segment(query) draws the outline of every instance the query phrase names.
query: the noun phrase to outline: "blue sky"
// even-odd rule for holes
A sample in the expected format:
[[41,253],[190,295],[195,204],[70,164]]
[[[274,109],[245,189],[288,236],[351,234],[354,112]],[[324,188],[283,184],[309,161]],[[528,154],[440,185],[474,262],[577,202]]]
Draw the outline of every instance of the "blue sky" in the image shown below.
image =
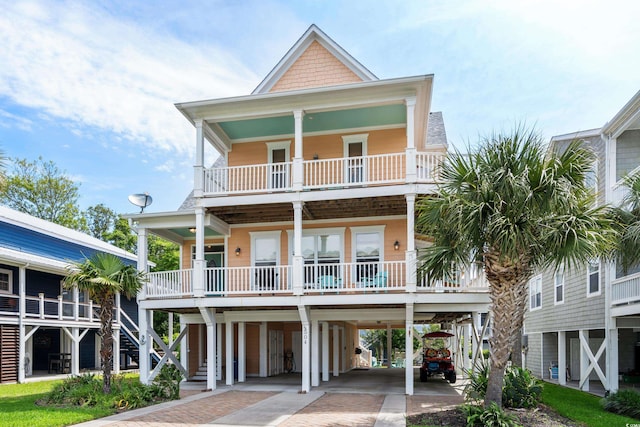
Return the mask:
[[516,122],[527,120],[546,137],[603,126],[640,88],[640,1],[475,0],[363,1],[135,1],[85,2],[0,0],[0,141],[0,148],[10,157],[52,160],[80,185],[82,209],[101,202],[121,213],[137,211],[127,200],[128,194],[148,191],[155,199],[147,212],[175,210],[192,187],[195,131],[174,107],[173,103],[248,94],[313,22],[380,78],[435,74],[432,109],[443,112],[450,143],[460,148],[495,130],[508,129]]

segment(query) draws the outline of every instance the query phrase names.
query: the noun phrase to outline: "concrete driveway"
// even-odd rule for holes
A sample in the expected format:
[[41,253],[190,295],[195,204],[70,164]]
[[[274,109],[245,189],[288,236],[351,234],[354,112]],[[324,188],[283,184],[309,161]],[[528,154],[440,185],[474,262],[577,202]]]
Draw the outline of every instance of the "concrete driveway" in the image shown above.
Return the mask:
[[330,379],[306,394],[299,393],[300,374],[289,374],[266,378],[250,378],[244,383],[227,386],[220,383],[215,391],[203,392],[204,383],[185,383],[182,388],[183,399],[123,413],[79,425],[82,426],[136,427],[185,426],[277,426],[281,427],[322,426],[405,427],[405,416],[460,404],[462,400],[461,394],[464,382],[451,385],[439,378],[422,384],[417,379],[417,369],[414,396],[404,396],[404,369],[372,369],[368,370],[355,370]]

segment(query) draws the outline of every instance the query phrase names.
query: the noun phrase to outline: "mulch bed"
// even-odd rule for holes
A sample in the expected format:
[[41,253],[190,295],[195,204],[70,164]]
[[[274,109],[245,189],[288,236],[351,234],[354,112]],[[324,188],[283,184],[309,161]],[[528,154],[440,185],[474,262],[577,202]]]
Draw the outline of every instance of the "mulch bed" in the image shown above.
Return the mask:
[[[524,427],[577,427],[582,425],[561,416],[556,413],[548,407],[540,404],[538,408],[529,410],[519,409],[505,409],[505,411],[511,415]],[[437,426],[466,427],[466,417],[460,408],[444,410],[412,415],[407,418],[407,424]]]

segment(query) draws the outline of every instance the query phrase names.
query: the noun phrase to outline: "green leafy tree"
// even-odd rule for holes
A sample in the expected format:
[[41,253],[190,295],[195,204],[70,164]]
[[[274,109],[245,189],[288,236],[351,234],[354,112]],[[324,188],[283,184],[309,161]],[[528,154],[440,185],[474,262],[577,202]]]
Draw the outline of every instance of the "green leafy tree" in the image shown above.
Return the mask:
[[113,360],[113,313],[115,302],[115,295],[119,293],[129,298],[135,296],[143,284],[144,275],[132,265],[127,265],[115,255],[98,252],[83,262],[72,265],[68,268],[68,275],[64,278],[63,285],[67,290],[76,287],[80,291],[87,291],[91,299],[100,305],[100,320],[101,324],[100,335],[102,339],[100,353],[103,372],[103,393],[108,394],[111,390],[111,372]]
[[136,236],[132,233],[127,219],[119,217],[115,223],[112,231],[105,234],[104,237],[105,241],[124,250],[134,253],[136,252],[137,241]]
[[85,210],[82,214],[86,228],[85,232],[94,237],[104,241],[108,240],[107,237],[112,233],[119,218],[115,211],[114,211],[103,204],[97,204],[99,205],[91,206]]
[[594,195],[584,181],[594,162],[594,154],[578,142],[572,142],[561,152],[546,150],[539,135],[520,126],[510,134],[497,134],[482,140],[480,146],[466,155],[456,152],[448,155],[441,168],[442,183],[435,196],[420,201],[417,232],[432,236],[434,242],[420,256],[422,262],[421,273],[435,278],[468,267],[471,262],[481,263],[489,284],[493,318],[493,335],[491,339],[490,374],[485,402],[486,408],[493,402],[501,406],[505,366],[522,327],[528,292],[527,282],[535,270],[586,263],[606,251],[613,242],[615,233],[603,207],[594,207]]
[[0,195],[0,202],[9,207],[42,219],[75,229],[82,228],[82,219],[78,205],[79,191],[79,186],[51,161],[46,161],[40,156],[36,161],[30,162],[25,159],[16,159],[13,165],[13,171],[5,178]]

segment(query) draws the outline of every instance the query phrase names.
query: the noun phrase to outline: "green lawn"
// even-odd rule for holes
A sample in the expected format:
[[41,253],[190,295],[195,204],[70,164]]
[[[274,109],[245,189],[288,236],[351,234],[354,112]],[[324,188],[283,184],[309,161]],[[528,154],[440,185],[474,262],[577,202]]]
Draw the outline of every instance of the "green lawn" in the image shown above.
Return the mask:
[[543,403],[554,409],[559,414],[576,421],[581,422],[590,427],[605,427],[624,426],[630,424],[640,424],[640,420],[618,415],[605,411],[600,404],[600,397],[577,390],[545,382],[542,397]]
[[0,425],[8,427],[51,427],[66,426],[110,415],[114,412],[102,409],[90,408],[59,408],[43,407],[35,405],[35,401],[39,399],[52,389],[54,385],[60,383],[60,380],[19,384],[10,384],[0,385],[0,411],[1,417]]

